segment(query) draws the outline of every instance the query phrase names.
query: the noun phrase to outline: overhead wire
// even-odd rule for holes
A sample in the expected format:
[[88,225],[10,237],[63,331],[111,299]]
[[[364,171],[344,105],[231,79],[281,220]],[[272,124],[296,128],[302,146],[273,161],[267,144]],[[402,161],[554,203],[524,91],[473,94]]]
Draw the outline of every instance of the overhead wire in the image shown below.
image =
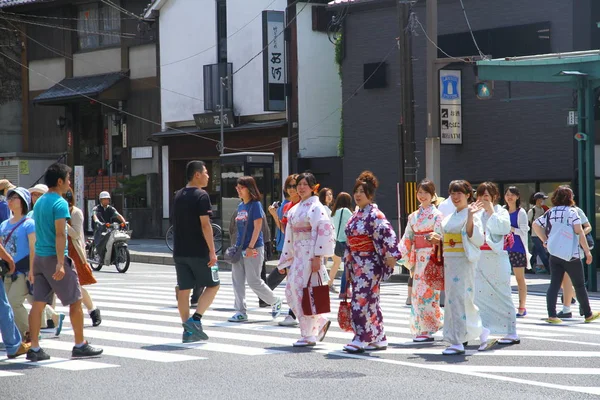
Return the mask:
[[[12,15],[13,17],[26,18],[48,19],[51,20],[64,20],[77,21],[81,19],[77,17],[67,17],[47,16],[37,15],[31,14],[17,13],[5,11],[0,11],[4,14]],[[90,18],[87,20],[98,20],[96,21],[105,20],[102,18]],[[125,18],[121,17],[122,20],[126,20],[139,19],[138,17],[134,18]]]
[[[414,24],[418,25],[421,29],[428,41],[432,44],[443,54],[449,58],[458,61],[465,63],[465,59],[455,57],[449,54],[437,45],[437,43],[430,38],[422,24],[419,19],[416,13],[412,12],[410,15],[409,20],[409,26],[413,25]],[[416,36],[416,34],[418,33],[414,32]]]
[[137,15],[118,5],[109,0],[100,0],[103,4],[107,5],[112,8],[115,9],[121,13],[122,13],[131,17],[137,18],[139,20],[143,20],[143,18],[142,17]]
[[473,31],[467,15],[463,1],[464,0],[459,0],[461,5],[468,28],[474,44],[481,58],[485,60],[487,58],[482,52],[477,42]]

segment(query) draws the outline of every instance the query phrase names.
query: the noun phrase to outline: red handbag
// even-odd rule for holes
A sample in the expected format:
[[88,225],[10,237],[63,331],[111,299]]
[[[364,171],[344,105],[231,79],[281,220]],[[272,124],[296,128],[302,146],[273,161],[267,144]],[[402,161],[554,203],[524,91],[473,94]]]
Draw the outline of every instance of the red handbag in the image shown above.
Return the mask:
[[327,284],[323,285],[320,272],[318,275],[318,286],[312,286],[311,283],[312,273],[308,281],[307,286],[303,290],[302,304],[303,314],[308,316],[312,315],[325,314],[330,312],[330,304],[329,287]]
[[434,246],[433,250],[430,256],[429,261],[426,266],[424,270],[424,279],[427,284],[433,289],[438,290],[444,290],[444,276],[443,253],[441,246]]
[[347,298],[340,302],[338,313],[338,323],[340,327],[343,331],[349,332],[353,332],[352,324],[351,323],[352,319],[351,312],[351,303],[347,302]]

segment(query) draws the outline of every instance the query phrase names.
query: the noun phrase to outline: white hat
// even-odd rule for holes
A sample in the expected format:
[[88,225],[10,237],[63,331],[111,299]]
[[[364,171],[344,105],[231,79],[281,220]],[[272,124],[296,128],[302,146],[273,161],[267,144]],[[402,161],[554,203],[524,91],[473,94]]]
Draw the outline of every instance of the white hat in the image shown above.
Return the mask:
[[110,199],[111,197],[109,193],[110,192],[104,191],[103,191],[99,194],[99,198],[100,200],[103,199]]
[[29,192],[33,194],[34,193],[39,193],[44,194],[48,192],[48,188],[47,185],[43,184],[36,184],[36,185],[28,189]]

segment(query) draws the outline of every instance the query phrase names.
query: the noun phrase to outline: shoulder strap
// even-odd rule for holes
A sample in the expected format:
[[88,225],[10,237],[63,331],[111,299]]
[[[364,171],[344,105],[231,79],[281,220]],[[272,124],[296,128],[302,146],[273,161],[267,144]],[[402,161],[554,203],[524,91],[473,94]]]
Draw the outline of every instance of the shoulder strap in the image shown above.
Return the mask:
[[249,208],[248,213],[247,220],[244,226],[243,232],[240,243],[240,246],[243,247],[247,230],[248,225],[250,221],[251,208]]
[[30,218],[26,217],[25,217],[15,225],[7,236],[4,240],[3,245],[6,245],[8,242],[10,238],[16,229],[27,220]]
[[338,228],[336,237],[336,241],[339,237],[339,235],[341,226],[341,222],[343,211],[343,209],[340,209],[340,215],[338,224]]

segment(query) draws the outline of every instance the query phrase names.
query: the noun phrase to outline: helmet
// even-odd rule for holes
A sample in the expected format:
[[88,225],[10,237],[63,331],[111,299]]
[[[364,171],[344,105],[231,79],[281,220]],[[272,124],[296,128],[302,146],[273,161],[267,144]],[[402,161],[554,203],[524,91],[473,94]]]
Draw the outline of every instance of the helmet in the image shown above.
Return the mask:
[[111,199],[111,197],[109,193],[110,192],[104,191],[103,191],[99,194],[99,198],[100,200],[105,199]]

